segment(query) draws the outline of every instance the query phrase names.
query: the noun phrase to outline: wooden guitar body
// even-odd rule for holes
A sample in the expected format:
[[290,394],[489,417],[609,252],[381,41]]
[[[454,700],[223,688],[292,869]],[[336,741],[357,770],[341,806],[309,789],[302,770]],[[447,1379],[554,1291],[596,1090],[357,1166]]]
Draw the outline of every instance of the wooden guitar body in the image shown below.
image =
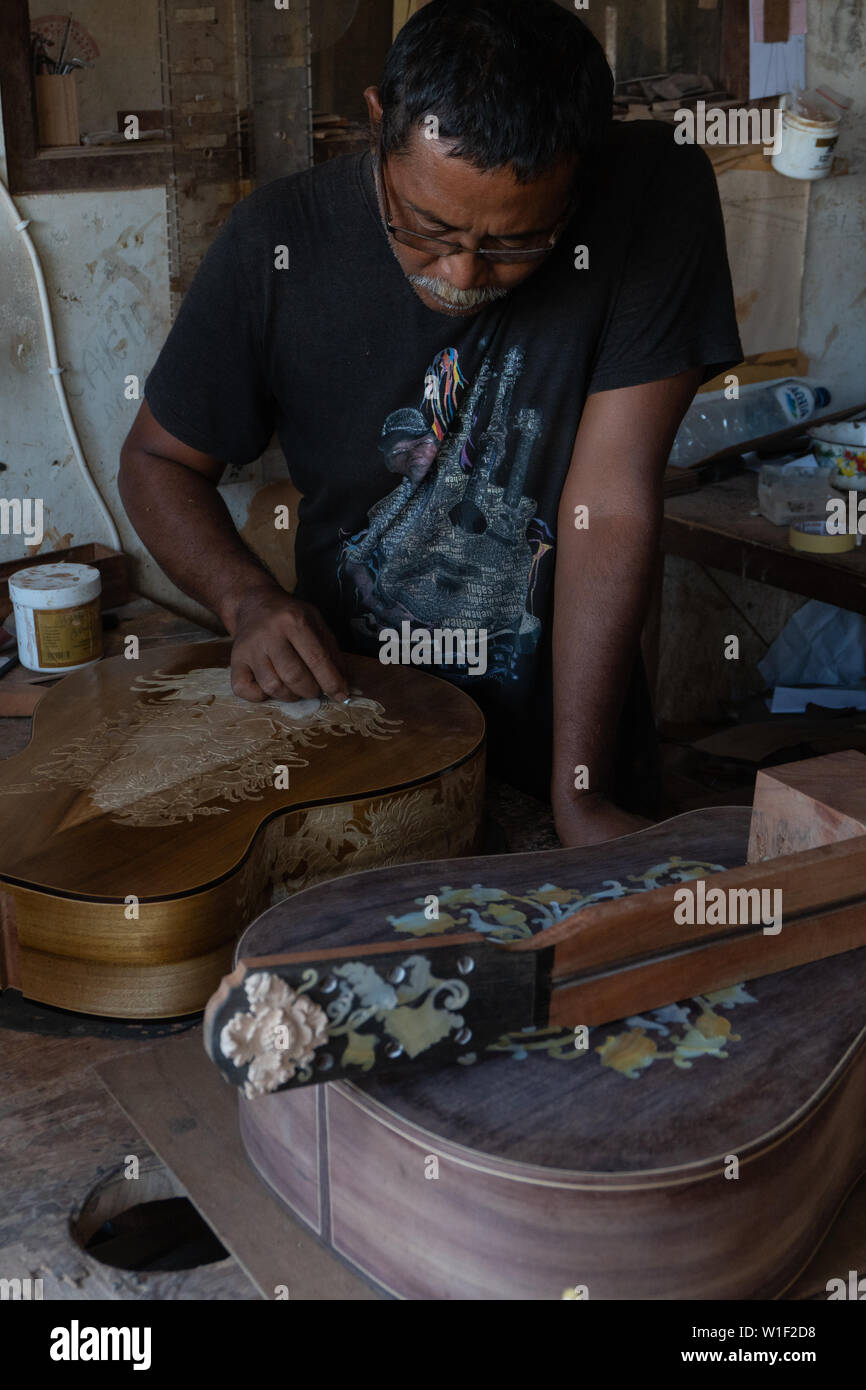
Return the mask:
[[278,896],[359,868],[468,853],[476,846],[484,784],[483,717],[472,700],[447,682],[417,670],[384,666],[370,658],[350,657],[351,702],[344,707],[325,700],[253,705],[230,692],[228,641],[160,648],[131,661],[119,656],[68,676],[40,702],[28,750],[0,765],[0,987],[17,987],[29,998],[66,1009],[121,1018],[162,1018],[199,1011],[229,966],[234,943],[243,926]]
[[[866,1169],[866,947],[589,1030],[586,1047],[570,1028],[508,1034],[461,1065],[365,1079],[359,1042],[359,1078],[240,1100],[241,1134],[250,1159],[268,1186],[328,1245],[384,1291],[408,1299],[762,1299],[782,1296],[809,1262],[852,1186]],[[237,948],[237,958],[399,939],[423,943],[425,934],[472,930],[504,942],[534,933],[577,907],[744,864],[751,820],[747,807],[691,813],[606,845],[372,871],[311,888],[267,911],[247,929]],[[424,904],[431,894],[438,898],[439,921],[426,920]]]

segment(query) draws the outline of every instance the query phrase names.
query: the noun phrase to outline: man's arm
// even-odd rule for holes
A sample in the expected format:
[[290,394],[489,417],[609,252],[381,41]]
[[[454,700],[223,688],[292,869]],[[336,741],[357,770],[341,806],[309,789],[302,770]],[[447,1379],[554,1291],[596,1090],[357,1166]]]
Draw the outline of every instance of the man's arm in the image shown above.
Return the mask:
[[[663,381],[597,393],[587,398],[558,512],[553,641],[554,739],[551,795],[558,835],[565,846],[596,843],[640,828],[649,823],[616,807],[608,797],[617,725],[648,604],[657,553],[663,505],[662,476],[674,436],[704,374],[699,367]],[[588,767],[589,789],[575,790],[575,768]],[[588,529],[575,528],[575,508],[588,507]]]
[[186,446],[160,426],[144,401],[122,449],[118,487],[132,526],[160,566],[180,588],[216,614],[234,640],[231,661],[233,691],[247,700],[314,698],[321,690],[337,699],[346,699],[348,691],[338,646],[317,609],[286,594],[241,540],[217,488],[224,466],[220,460]]

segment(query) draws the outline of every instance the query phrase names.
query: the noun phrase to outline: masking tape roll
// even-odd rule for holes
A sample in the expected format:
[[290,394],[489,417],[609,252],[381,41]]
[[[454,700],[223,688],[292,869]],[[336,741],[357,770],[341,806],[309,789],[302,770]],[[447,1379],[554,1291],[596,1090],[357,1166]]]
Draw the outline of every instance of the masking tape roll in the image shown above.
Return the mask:
[[805,522],[790,526],[789,531],[789,543],[793,549],[805,552],[820,554],[836,554],[850,551],[856,548],[857,537],[852,534],[837,535],[828,533],[824,522]]

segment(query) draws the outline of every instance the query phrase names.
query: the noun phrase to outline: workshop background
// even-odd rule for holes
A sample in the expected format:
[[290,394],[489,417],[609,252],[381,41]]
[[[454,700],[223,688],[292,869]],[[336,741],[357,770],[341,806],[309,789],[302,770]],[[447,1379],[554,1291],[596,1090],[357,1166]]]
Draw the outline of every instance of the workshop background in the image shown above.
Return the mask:
[[[26,39],[43,14],[42,0],[5,0],[0,25],[1,170],[44,268],[66,393],[89,469],[116,523],[134,589],[192,619],[214,623],[160,573],[129,526],[115,492],[119,451],[140,403],[127,397],[130,375],[143,386],[195,267],[234,203],[253,187],[364,143],[363,87],[378,81],[387,45],[420,0],[293,0],[287,11],[266,0],[223,0],[185,7],[172,0],[76,0],[71,12],[84,66],[57,80],[74,85],[78,143],[49,147],[34,124]],[[757,147],[712,150],[725,212],[742,338],[748,357],[765,356],[764,377],[804,376],[832,389],[834,410],[866,400],[866,17],[862,0],[805,0],[807,85],[829,84],[851,98],[830,178],[809,184],[777,175]],[[43,497],[48,515],[40,557],[79,543],[110,540],[105,520],[84,486],[56,399],[33,272],[13,216],[0,202],[0,475],[4,496]],[[756,664],[804,597],[668,555],[654,674],[659,715],[668,722],[708,719],[766,686]],[[748,62],[749,0],[592,0],[581,15],[604,43],[618,80],[667,72],[734,71]],[[274,504],[294,497],[280,452],[274,447],[252,468],[229,472],[221,490],[240,529],[286,584],[292,579],[285,533],[273,531]],[[720,634],[740,634],[741,660],[719,661]],[[1,536],[0,560],[29,556],[21,537]],[[124,139],[122,120],[131,112],[139,118],[140,139]]]

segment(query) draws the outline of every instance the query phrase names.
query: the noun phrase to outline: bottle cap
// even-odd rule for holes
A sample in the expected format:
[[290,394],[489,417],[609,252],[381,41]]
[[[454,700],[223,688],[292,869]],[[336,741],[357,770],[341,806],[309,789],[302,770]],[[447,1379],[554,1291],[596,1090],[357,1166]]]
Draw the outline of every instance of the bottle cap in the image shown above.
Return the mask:
[[824,387],[817,387],[815,391],[815,404],[817,408],[823,408],[831,402],[832,398],[830,391]]

